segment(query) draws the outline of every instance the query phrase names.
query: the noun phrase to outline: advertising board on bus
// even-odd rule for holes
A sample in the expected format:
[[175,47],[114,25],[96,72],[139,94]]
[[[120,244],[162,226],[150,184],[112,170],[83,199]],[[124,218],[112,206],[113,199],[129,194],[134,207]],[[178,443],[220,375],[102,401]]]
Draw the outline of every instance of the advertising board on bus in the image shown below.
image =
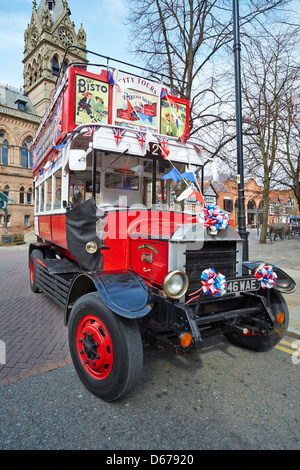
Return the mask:
[[38,171],[42,163],[52,156],[62,143],[67,135],[75,131],[78,126],[89,125],[109,125],[134,129],[141,132],[145,132],[149,129],[156,134],[168,135],[184,139],[189,135],[189,101],[174,96],[173,92],[160,83],[116,70],[112,73],[107,70],[102,70],[98,75],[79,68],[69,67],[39,127],[34,144],[33,159],[33,171]]

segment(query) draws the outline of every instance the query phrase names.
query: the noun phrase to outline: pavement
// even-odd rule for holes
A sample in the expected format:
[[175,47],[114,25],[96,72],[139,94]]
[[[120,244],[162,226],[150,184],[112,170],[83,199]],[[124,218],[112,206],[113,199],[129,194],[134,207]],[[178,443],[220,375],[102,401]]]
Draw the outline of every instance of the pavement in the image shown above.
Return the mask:
[[[0,278],[1,294],[0,317],[0,386],[19,381],[23,379],[56,369],[71,363],[68,345],[67,330],[63,323],[63,311],[53,302],[43,294],[32,294],[29,285],[28,258],[28,244],[35,239],[34,233],[26,235],[26,244],[13,247],[0,247]],[[260,244],[257,229],[251,229],[249,236],[249,260],[261,260],[275,264],[286,272],[295,280],[297,285],[294,293],[285,295],[290,314],[290,321],[288,330],[286,334],[295,338],[300,338],[300,237],[282,240]]]

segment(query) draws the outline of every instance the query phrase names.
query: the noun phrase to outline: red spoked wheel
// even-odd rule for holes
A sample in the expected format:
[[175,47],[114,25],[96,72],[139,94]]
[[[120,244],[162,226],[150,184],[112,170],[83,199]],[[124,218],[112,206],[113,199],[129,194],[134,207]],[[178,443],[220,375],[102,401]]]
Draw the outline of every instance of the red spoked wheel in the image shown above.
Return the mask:
[[32,257],[31,256],[30,265],[30,282],[32,286],[33,284],[35,275],[34,272],[34,261]]
[[83,317],[78,326],[76,339],[77,351],[84,367],[87,369],[89,374],[96,379],[104,379],[110,374],[113,364],[113,345],[108,331],[104,324],[96,317],[92,315],[88,315]]
[[100,398],[109,402],[120,398],[127,393],[135,384],[142,370],[143,358],[143,351],[141,338],[138,326],[135,320],[122,317],[114,313],[106,306],[97,291],[83,295],[77,300],[72,310],[68,327],[69,343],[70,351],[74,366],[78,376],[87,389]]
[[44,257],[44,256],[42,251],[38,249],[34,249],[31,253],[30,257],[29,266],[29,275],[30,285],[32,292],[37,293],[41,292],[39,288],[37,287],[38,283],[37,262],[38,259],[43,261]]

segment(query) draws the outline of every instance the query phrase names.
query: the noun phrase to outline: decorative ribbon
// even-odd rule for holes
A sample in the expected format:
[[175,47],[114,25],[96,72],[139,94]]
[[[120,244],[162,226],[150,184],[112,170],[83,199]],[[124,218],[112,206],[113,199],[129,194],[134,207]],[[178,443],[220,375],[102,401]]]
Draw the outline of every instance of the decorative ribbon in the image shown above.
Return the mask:
[[273,270],[272,266],[266,264],[259,267],[259,269],[255,272],[254,277],[259,281],[260,285],[261,288],[265,289],[269,289],[275,286],[277,278],[277,276],[275,272],[273,272]]
[[228,226],[229,220],[228,215],[221,210],[219,206],[211,206],[207,205],[209,206],[205,206],[199,214],[199,221],[204,220],[204,226],[210,228],[212,235],[216,235],[219,229],[224,229]]
[[209,295],[220,296],[224,295],[226,292],[227,283],[224,275],[222,275],[219,271],[218,275],[213,268],[208,268],[202,272],[201,278],[203,286],[202,288],[205,295]]
[[191,296],[195,296],[185,303],[187,304],[200,296],[201,295],[195,295],[202,291],[203,291],[204,295],[223,296],[226,292],[227,284],[225,276],[220,273],[216,274],[215,270],[212,268],[208,268],[202,272],[201,278],[202,280],[202,287],[193,293],[189,294]]

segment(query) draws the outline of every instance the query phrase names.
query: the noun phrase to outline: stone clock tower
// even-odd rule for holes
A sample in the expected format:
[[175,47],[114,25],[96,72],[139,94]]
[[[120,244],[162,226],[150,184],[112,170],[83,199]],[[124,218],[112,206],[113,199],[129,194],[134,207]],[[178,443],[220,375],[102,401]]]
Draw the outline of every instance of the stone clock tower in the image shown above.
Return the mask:
[[[67,0],[40,0],[38,7],[36,0],[33,0],[33,8],[31,21],[25,32],[24,69],[24,92],[30,99],[38,115],[42,117],[46,110],[50,101],[55,85],[60,67],[61,67],[66,47],[70,45],[78,46],[84,50],[86,47],[86,34],[82,25],[76,34],[74,24],[70,18],[71,13]],[[86,57],[86,52],[78,49],[71,49],[66,58],[63,68],[65,69],[68,64],[72,62],[87,62]]]

